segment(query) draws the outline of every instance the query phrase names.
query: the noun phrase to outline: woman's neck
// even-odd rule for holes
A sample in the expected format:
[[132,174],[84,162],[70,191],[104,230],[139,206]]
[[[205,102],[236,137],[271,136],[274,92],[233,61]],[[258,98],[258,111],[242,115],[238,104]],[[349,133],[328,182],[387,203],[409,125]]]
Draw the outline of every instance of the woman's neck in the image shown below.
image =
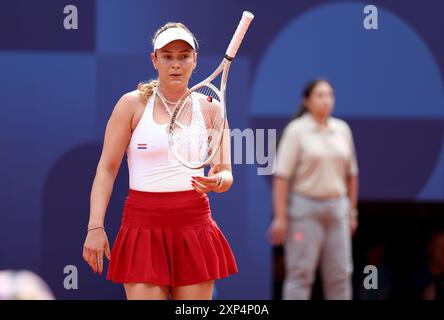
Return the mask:
[[163,97],[167,99],[168,101],[176,103],[182,96],[186,93],[187,89],[186,87],[182,88],[172,88],[159,83],[159,87],[158,88]]
[[310,114],[317,124],[318,124],[322,127],[325,127],[327,124],[328,114],[327,116],[323,115],[315,114],[310,112]]

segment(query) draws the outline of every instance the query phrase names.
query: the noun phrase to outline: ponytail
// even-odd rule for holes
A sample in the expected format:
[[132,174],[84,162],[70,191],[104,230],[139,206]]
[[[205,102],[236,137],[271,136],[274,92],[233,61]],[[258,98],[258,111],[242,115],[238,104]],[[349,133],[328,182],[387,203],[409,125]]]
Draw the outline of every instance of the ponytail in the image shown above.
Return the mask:
[[158,85],[158,80],[151,80],[147,82],[140,82],[137,87],[137,90],[139,90],[139,95],[141,98],[144,104],[146,104],[148,100],[152,95],[154,91],[154,90]]

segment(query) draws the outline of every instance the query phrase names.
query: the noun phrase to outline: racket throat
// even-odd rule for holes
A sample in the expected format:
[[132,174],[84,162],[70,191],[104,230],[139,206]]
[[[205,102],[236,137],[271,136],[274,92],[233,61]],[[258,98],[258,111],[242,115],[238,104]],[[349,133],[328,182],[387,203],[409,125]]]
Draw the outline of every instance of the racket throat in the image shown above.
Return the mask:
[[229,56],[230,55],[225,54],[224,58],[229,61],[231,62],[234,58]]

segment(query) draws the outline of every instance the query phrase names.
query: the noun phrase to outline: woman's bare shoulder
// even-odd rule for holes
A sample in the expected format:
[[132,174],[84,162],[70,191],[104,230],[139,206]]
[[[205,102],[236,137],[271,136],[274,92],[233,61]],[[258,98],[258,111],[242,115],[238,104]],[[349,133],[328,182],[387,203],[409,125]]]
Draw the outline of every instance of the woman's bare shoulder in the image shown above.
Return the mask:
[[132,90],[134,91],[127,92],[122,95],[117,102],[114,108],[113,113],[115,113],[124,116],[128,118],[132,118],[137,111],[141,108],[141,105],[143,108],[143,103],[139,95],[139,91],[137,90]]
[[142,99],[141,99],[139,90],[132,90],[134,91],[127,92],[120,97],[119,102],[120,103],[128,107],[129,108],[136,108],[142,104]]

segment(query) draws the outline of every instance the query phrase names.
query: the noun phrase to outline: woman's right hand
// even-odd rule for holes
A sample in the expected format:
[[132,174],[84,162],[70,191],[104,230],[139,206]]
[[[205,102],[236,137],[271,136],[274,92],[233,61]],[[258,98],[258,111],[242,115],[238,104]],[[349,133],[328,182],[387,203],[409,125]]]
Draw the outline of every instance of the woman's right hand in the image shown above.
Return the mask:
[[268,230],[268,235],[273,245],[278,246],[282,244],[285,240],[287,236],[288,228],[288,218],[286,217],[274,217],[272,221],[271,225]]
[[104,253],[109,261],[111,258],[109,243],[105,230],[101,228],[97,229],[89,230],[86,239],[84,243],[83,252],[83,258],[89,265],[95,273],[99,273],[101,276],[103,269],[103,259]]

